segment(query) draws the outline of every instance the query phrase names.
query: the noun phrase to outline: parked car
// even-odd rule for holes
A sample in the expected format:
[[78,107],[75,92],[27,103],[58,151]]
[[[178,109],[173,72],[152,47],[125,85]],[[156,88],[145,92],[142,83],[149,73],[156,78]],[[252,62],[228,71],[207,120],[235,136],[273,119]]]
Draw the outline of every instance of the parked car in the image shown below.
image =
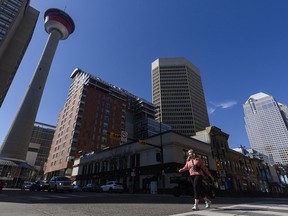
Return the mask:
[[82,187],[79,185],[73,184],[72,186],[72,190],[76,192],[81,192],[82,191]]
[[93,192],[100,192],[101,190],[99,186],[95,184],[90,183],[86,185],[82,188],[82,191]]
[[116,181],[110,181],[100,187],[102,192],[124,192],[124,189],[123,184]]
[[28,189],[26,190],[30,189],[33,184],[33,182],[28,181],[24,181],[21,187],[22,190],[25,190]]
[[30,190],[33,191],[43,191],[48,190],[49,186],[49,184],[47,180],[39,180],[37,181],[31,185]]
[[73,191],[73,188],[71,180],[69,178],[60,176],[54,176],[50,179],[49,184],[48,190],[49,192],[51,191],[55,192],[60,191]]

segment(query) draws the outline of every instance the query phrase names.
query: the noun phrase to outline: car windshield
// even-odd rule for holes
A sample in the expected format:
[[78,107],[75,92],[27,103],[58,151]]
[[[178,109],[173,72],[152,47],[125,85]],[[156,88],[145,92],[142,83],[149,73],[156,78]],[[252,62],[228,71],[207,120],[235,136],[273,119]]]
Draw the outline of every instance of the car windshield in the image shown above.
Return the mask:
[[57,180],[60,181],[70,181],[70,179],[66,177],[58,177]]
[[24,185],[31,185],[33,183],[31,182],[24,182]]

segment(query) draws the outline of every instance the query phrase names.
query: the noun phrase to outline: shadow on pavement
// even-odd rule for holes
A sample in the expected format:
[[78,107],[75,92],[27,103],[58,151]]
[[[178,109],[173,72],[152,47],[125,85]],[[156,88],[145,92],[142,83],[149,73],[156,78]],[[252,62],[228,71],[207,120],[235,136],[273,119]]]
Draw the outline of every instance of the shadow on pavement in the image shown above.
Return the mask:
[[[4,188],[4,189],[0,194],[0,203],[19,203],[34,204],[53,203],[72,204],[79,203],[77,204],[86,203],[147,203],[160,204],[158,203],[167,204],[171,203],[176,204],[190,204],[194,202],[193,198],[190,196],[185,196],[175,197],[170,194],[139,194],[117,193],[110,193],[88,192],[61,192],[55,193],[44,191],[34,191]],[[255,198],[245,198],[241,197],[237,198],[223,197],[217,197],[212,199],[212,203],[217,204],[236,204],[256,202]],[[287,197],[285,200],[283,197],[283,202],[287,202]],[[204,202],[202,199],[201,201],[203,204]]]

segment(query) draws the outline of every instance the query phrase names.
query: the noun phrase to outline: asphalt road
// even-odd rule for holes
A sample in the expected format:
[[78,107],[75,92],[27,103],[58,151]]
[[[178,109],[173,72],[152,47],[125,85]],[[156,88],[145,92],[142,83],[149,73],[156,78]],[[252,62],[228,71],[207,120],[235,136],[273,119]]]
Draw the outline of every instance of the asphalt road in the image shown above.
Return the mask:
[[229,198],[217,197],[212,200],[213,204],[210,210],[204,209],[204,201],[200,206],[200,211],[193,212],[191,209],[193,200],[192,197],[186,196],[175,197],[171,195],[143,194],[129,194],[107,193],[83,192],[65,192],[59,193],[23,191],[19,190],[5,188],[0,194],[0,216],[7,216],[75,216],[125,216],[187,216],[192,215],[199,216],[203,215],[216,216],[238,216],[242,215],[253,216],[288,216],[288,198]]

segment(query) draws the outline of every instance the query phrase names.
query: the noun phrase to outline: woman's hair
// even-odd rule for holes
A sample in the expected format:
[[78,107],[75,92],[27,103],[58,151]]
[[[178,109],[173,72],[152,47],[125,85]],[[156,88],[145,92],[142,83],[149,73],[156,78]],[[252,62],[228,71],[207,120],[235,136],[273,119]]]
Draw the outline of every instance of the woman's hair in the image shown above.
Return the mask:
[[193,149],[190,149],[186,152],[194,152]]
[[[186,161],[190,161],[192,158],[196,158],[197,156],[193,149],[190,149],[186,152],[188,153],[188,157],[187,157]],[[192,155],[189,155],[189,152],[192,152]]]

